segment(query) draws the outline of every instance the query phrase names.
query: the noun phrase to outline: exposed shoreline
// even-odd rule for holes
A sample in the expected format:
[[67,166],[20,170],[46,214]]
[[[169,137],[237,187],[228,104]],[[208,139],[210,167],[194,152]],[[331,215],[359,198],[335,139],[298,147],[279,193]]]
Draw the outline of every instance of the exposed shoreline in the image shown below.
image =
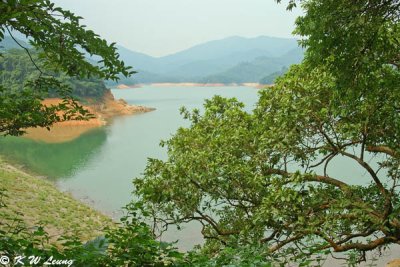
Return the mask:
[[[29,128],[24,136],[25,138],[48,143],[58,143],[70,141],[93,129],[107,125],[111,119],[117,116],[122,116],[148,112],[155,110],[154,108],[130,105],[125,101],[121,99],[117,100],[115,99],[110,90],[107,90],[102,100],[100,101],[96,101],[88,99],[86,104],[82,104],[84,108],[90,111],[96,117],[88,120],[75,120],[56,123],[50,128],[50,131],[44,128]],[[44,99],[43,104],[48,105],[58,105],[63,99],[57,98]]]
[[[91,130],[107,125],[112,118],[119,116],[129,115],[153,111],[156,109],[142,106],[130,105],[122,99],[116,100],[112,94],[109,88],[101,101],[96,101],[88,98],[86,103],[82,106],[96,116],[94,118],[87,120],[75,120],[56,123],[52,126],[50,131],[44,128],[28,128],[24,137],[32,140],[50,143],[56,143],[67,142],[72,140]],[[244,86],[258,88],[258,89],[265,88],[267,85],[256,83],[231,83],[227,84],[221,83],[192,83],[186,82],[184,83],[161,83],[139,84],[131,85],[119,84],[114,88],[121,89],[126,89],[139,88],[147,86],[162,87],[170,87],[174,86],[179,87],[221,87]],[[49,105],[58,105],[62,100],[58,98],[50,98],[43,101],[44,104]]]

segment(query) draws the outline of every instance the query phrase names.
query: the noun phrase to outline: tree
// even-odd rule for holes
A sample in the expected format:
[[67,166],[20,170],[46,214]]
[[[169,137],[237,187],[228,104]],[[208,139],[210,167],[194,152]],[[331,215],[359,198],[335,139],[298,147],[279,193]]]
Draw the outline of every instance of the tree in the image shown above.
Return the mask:
[[[71,96],[71,88],[57,77],[55,73],[63,73],[70,77],[87,78],[95,78],[117,80],[120,73],[127,76],[133,73],[119,58],[114,43],[108,44],[91,30],[87,30],[80,22],[81,18],[70,12],[56,6],[48,0],[8,0],[0,2],[0,42],[7,33],[26,51],[39,74],[31,79],[26,81],[23,90],[11,90],[0,85],[0,135],[18,135],[23,133],[23,129],[30,127],[47,127],[55,122],[73,119],[83,119],[88,118],[88,112],[81,107]],[[40,61],[33,60],[29,49],[20,44],[12,35],[16,32],[21,33],[27,37],[31,45],[40,52]],[[41,104],[41,100],[45,97],[49,91],[55,91],[65,100],[60,105],[48,107]],[[97,64],[93,64],[86,58],[85,52],[94,58],[99,58]]]
[[[128,77],[132,73],[118,58],[114,44],[109,45],[90,30],[86,30],[79,23],[79,18],[70,12],[54,6],[49,0],[2,0],[0,4],[0,42],[4,37],[5,31],[24,49],[31,61],[33,68],[26,67],[25,59],[19,51],[15,51],[2,58],[1,63],[13,70],[13,64],[19,64],[17,70],[0,77],[8,81],[0,86],[0,135],[20,135],[24,128],[37,126],[46,127],[57,121],[86,118],[89,114],[71,97],[72,89],[67,83],[80,83],[66,77],[86,78],[79,82],[93,88],[94,92],[74,92],[81,95],[96,94],[104,87],[95,87],[98,79],[117,80],[119,72]],[[108,229],[104,229],[105,237],[83,244],[78,236],[61,236],[58,241],[63,245],[51,243],[43,227],[26,227],[22,214],[7,216],[0,221],[0,253],[4,264],[12,266],[22,265],[12,260],[21,255],[23,264],[30,264],[29,256],[36,257],[39,266],[49,259],[55,260],[57,265],[76,266],[166,266],[179,265],[184,262],[183,255],[170,244],[158,242],[147,225],[137,220],[134,207],[128,207],[128,215],[121,219],[121,224]],[[41,104],[42,98],[55,91],[64,98],[64,102],[57,106],[46,107]],[[13,35],[16,30],[30,39],[30,43],[39,51],[32,51],[22,45]],[[0,187],[0,210],[7,208],[7,195],[5,189]],[[102,59],[95,66],[89,62],[82,51],[86,51],[91,56],[98,56]],[[26,82],[23,89],[17,84],[19,80],[29,75],[35,76]]]
[[[302,63],[291,67],[285,75],[277,80],[274,87],[261,91],[257,105],[253,112],[245,112],[243,104],[234,99],[226,99],[216,96],[204,104],[204,112],[182,110],[184,117],[192,122],[189,128],[180,128],[172,138],[161,144],[167,147],[168,160],[150,159],[143,176],[134,182],[141,201],[157,222],[166,228],[170,225],[198,221],[202,226],[202,233],[206,240],[205,250],[212,253],[226,247],[235,248],[254,245],[267,258],[295,260],[309,259],[320,253],[344,253],[348,260],[365,261],[367,251],[380,250],[392,244],[400,245],[400,146],[400,74],[399,70],[400,50],[400,2],[392,0],[361,1],[331,0],[306,0],[298,2],[290,0],[289,9],[300,3],[306,14],[297,19],[295,33],[302,37],[301,44],[307,49]],[[333,177],[329,167],[339,157],[355,164],[366,173],[364,177]]]

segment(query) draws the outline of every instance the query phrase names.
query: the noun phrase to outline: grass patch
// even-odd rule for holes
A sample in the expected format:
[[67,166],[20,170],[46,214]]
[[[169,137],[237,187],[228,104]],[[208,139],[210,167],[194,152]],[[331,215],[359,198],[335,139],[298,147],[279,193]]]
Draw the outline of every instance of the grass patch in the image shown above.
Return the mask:
[[13,223],[15,217],[22,220],[26,227],[34,229],[35,226],[43,226],[50,237],[50,241],[54,242],[63,235],[76,235],[84,242],[92,239],[103,234],[104,227],[113,225],[112,220],[108,217],[78,201],[68,194],[60,192],[52,183],[44,179],[33,176],[22,171],[5,162],[0,157],[0,188],[5,190],[7,196],[4,200],[7,207],[0,209],[0,229],[5,230],[7,226]]

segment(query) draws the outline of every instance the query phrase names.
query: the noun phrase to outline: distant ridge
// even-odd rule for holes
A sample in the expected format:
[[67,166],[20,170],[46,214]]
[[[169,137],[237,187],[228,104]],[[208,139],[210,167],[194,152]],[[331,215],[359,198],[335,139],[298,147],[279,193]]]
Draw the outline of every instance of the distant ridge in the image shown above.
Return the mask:
[[[22,48],[13,40],[11,36],[5,35],[3,40],[0,43],[0,50],[18,49]],[[18,38],[14,38],[18,41],[18,43],[26,48],[30,48],[32,46],[26,42]]]
[[280,71],[283,67],[287,67],[292,64],[300,62],[303,56],[303,51],[298,46],[296,39],[261,36],[253,38],[247,38],[236,36],[235,36],[203,43],[173,54],[157,58],[141,53],[135,52],[121,46],[117,46],[122,59],[129,65],[133,66],[138,73],[131,78],[120,80],[124,84],[176,82],[225,83],[230,83],[257,82],[264,77],[272,73]]

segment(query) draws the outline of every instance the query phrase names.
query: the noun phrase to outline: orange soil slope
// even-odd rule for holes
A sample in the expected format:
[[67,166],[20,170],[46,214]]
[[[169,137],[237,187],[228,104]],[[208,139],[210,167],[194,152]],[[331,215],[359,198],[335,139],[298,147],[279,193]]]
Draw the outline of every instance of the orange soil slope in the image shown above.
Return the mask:
[[[106,125],[107,123],[112,117],[152,111],[153,109],[141,106],[134,106],[128,105],[123,99],[115,100],[110,90],[108,90],[100,102],[95,102],[88,99],[88,104],[83,106],[92,113],[96,117],[85,121],[81,120],[82,121],[75,120],[56,123],[52,126],[50,131],[44,128],[29,128],[24,136],[27,138],[38,141],[43,141],[49,143],[54,143],[70,141],[78,137],[82,134],[92,129]],[[58,105],[62,100],[58,98],[50,98],[43,101],[43,104],[48,105]]]

